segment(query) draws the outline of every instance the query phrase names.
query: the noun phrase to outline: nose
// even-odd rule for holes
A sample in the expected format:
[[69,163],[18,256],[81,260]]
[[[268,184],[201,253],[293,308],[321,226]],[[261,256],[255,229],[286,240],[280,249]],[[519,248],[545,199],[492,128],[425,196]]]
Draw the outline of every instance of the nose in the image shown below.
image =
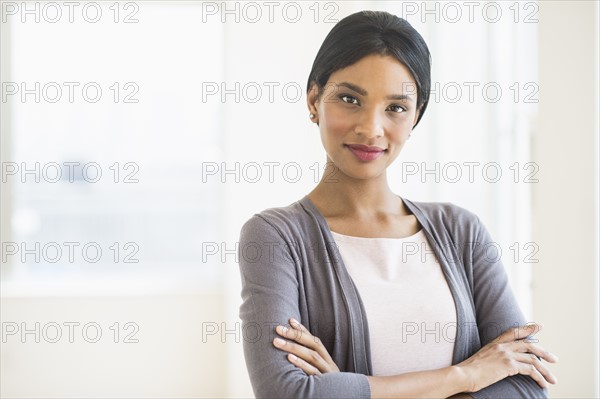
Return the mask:
[[383,125],[382,116],[378,110],[374,109],[368,109],[365,107],[360,113],[355,128],[355,133],[360,136],[364,136],[366,138],[378,138],[384,136],[384,129]]

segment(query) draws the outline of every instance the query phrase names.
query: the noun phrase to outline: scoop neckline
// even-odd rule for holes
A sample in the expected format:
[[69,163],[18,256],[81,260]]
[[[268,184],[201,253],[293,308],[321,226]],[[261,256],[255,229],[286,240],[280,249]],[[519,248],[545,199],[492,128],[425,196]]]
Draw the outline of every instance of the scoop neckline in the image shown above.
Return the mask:
[[425,235],[422,226],[417,232],[409,236],[403,237],[367,237],[355,236],[343,234],[330,230],[332,236],[336,237],[350,241],[360,241],[364,242],[367,241],[371,242],[390,241],[396,242],[409,240],[415,238],[420,235]]
[[426,231],[425,220],[419,216],[419,209],[413,206],[410,202],[399,195],[396,195],[417,219],[419,223],[420,227],[418,232],[410,236],[401,238],[385,237],[364,237],[345,235],[332,231],[329,226],[325,218],[316,206],[308,196],[309,195],[304,195],[299,202],[307,205],[320,221],[320,223],[324,226],[333,239],[333,234],[337,234],[340,237],[348,237],[349,239],[366,240],[393,240],[391,241],[403,240],[413,237],[422,232],[428,240],[430,235]]

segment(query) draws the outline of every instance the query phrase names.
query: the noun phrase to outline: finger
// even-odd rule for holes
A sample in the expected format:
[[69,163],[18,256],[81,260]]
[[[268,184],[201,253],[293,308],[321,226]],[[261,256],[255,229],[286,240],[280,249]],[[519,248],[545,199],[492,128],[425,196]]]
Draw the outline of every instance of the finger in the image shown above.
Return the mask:
[[293,329],[288,329],[284,326],[280,327],[278,332],[287,337],[308,347],[313,350],[317,351],[324,359],[331,359],[327,351],[318,337],[312,335],[308,329],[304,326],[296,321],[295,319],[291,318],[290,321],[290,325]]
[[300,331],[296,330],[296,329],[281,325],[279,325],[275,328],[276,332],[284,337],[297,341],[301,340],[303,335],[305,335]]
[[313,337],[309,330],[295,319],[290,317],[289,322],[290,320],[290,326],[301,335],[305,335],[309,337],[314,338]]
[[312,335],[308,329],[296,320],[294,318],[290,318],[290,324],[292,327],[301,331],[305,338],[304,343],[309,347],[314,350],[318,352],[319,354],[326,362],[334,364],[334,362],[329,353],[322,343],[322,341],[317,337]]
[[516,360],[522,363],[526,363],[536,368],[538,372],[542,375],[545,380],[546,381],[552,384],[556,384],[557,380],[553,374],[534,354],[524,353],[520,353],[515,356]]
[[288,360],[297,367],[303,370],[306,374],[311,375],[318,375],[322,374],[321,371],[304,360],[292,354],[288,354]]
[[516,361],[517,366],[517,371],[519,374],[526,375],[530,376],[534,381],[536,381],[541,388],[548,388],[548,382],[536,367],[532,363]]
[[514,345],[514,351],[522,353],[531,353],[538,357],[543,359],[548,362],[552,363],[556,363],[558,361],[558,357],[552,353],[544,349],[540,346],[536,344],[525,342],[527,341],[516,341],[511,344]]
[[524,361],[519,361],[515,359],[517,372],[520,374],[530,376],[541,388],[548,388],[549,382],[542,374],[534,364],[532,364],[533,359],[530,355],[528,359],[523,358]]
[[324,372],[328,370],[328,365],[326,361],[315,351],[308,348],[292,341],[286,341],[280,338],[275,338],[273,341],[274,346],[280,349],[295,355],[300,358],[309,363],[313,366]]
[[500,335],[494,340],[491,342],[501,343],[505,343],[521,339],[523,339],[540,331],[543,325],[534,323],[529,325],[514,327],[509,329]]
[[285,337],[303,345],[312,349],[316,350],[317,346],[315,337],[312,336],[308,330],[302,331],[297,328],[292,328],[285,326],[278,325],[275,329],[277,333]]
[[289,320],[290,324],[293,328],[298,329],[305,332],[309,332],[308,329],[295,319],[294,318],[290,318]]

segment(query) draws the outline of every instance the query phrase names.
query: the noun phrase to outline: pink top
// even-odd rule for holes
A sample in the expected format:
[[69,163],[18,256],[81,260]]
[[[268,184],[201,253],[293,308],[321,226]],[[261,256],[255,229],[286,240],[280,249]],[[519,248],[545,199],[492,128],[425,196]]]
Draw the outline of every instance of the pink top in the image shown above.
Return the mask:
[[454,300],[439,263],[422,230],[407,238],[370,238],[350,236],[331,232],[340,252],[343,262],[356,286],[365,307],[368,322],[373,370],[373,376],[395,375],[408,372],[442,368],[452,365],[452,361],[457,322]]

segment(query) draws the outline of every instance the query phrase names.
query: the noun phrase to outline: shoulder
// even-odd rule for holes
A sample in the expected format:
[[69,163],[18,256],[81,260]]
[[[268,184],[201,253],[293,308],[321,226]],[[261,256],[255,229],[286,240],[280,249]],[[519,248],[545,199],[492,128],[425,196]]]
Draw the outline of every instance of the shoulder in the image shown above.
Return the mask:
[[405,200],[412,204],[421,211],[424,215],[430,219],[436,219],[452,221],[454,222],[459,221],[467,221],[474,222],[478,220],[478,216],[474,213],[472,211],[450,202],[429,202],[413,201]]
[[276,234],[282,238],[286,239],[298,235],[302,235],[301,232],[305,230],[310,221],[310,216],[298,200],[286,206],[274,207],[267,208],[252,215],[242,226],[241,232],[242,236],[249,234],[255,235],[268,233],[272,235]]
[[465,208],[450,202],[426,202],[405,200],[409,205],[414,213],[421,213],[416,218],[425,220],[433,230],[444,230],[453,233],[454,236],[458,235],[462,236],[477,237],[482,226],[480,219],[475,213]]

